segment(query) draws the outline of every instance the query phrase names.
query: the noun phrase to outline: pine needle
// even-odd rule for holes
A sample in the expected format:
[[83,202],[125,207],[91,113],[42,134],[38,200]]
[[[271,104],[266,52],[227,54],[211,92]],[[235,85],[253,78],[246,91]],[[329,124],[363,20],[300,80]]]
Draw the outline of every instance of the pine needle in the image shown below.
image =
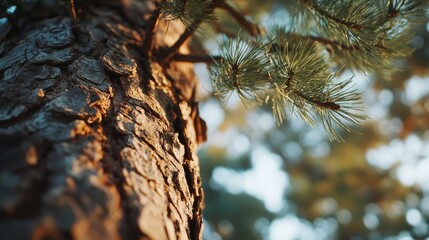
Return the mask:
[[224,37],[220,44],[220,53],[221,59],[210,66],[209,71],[212,81],[213,88],[216,94],[220,96],[221,102],[223,106],[233,91],[236,92],[245,106],[247,107],[258,104],[262,101],[258,98],[258,93],[266,88],[268,81],[268,76],[266,68],[269,63],[264,54],[264,46],[261,40],[254,42],[249,41],[242,36],[235,38],[235,39]]
[[214,20],[213,11],[213,4],[212,0],[167,0],[162,2],[161,2],[160,6],[163,17],[168,21],[179,20],[188,28],[193,27],[194,29],[193,23],[197,21],[200,22],[211,22]]

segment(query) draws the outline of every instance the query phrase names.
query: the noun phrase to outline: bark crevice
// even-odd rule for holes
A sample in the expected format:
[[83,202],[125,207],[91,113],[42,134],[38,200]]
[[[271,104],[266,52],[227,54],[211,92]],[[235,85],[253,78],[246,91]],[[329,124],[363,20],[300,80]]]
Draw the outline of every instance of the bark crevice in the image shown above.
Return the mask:
[[[94,0],[77,4],[79,20],[74,26],[63,9],[57,9],[38,17],[37,21],[23,20],[26,24],[18,35],[7,35],[1,49],[0,70],[0,92],[7,85],[11,95],[1,104],[0,109],[10,109],[22,105],[11,116],[0,110],[0,149],[8,149],[9,155],[1,155],[0,167],[0,179],[10,179],[0,182],[0,200],[0,233],[3,239],[56,238],[81,239],[201,239],[202,217],[202,191],[199,176],[195,122],[195,101],[185,93],[195,91],[196,81],[189,65],[160,66],[152,61],[142,46],[142,39],[146,30],[143,16],[150,13],[147,3],[130,1],[112,3]],[[172,24],[167,37],[156,34],[153,43],[164,47],[168,38],[175,39],[184,30]],[[17,136],[22,133],[20,146],[9,146],[7,140],[9,135]],[[172,69],[173,74],[166,78],[164,68]],[[39,89],[43,89],[43,96],[38,99],[36,94]],[[35,149],[35,157],[27,154]],[[30,139],[42,139],[37,144]],[[30,14],[22,18],[32,19]]]

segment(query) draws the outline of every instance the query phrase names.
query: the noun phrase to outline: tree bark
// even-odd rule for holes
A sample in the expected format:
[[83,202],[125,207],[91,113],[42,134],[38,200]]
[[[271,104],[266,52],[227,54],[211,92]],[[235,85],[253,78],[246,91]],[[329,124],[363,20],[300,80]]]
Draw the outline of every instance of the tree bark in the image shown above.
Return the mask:
[[[8,32],[0,45],[0,239],[202,239],[202,210],[203,198],[196,147],[205,139],[205,124],[199,117],[197,104],[195,100],[196,82],[191,65],[186,63],[161,65],[149,59],[143,43],[149,17],[154,5],[145,1],[75,1],[77,21],[71,20],[64,5],[38,4],[26,15],[19,19],[19,31],[13,29]],[[170,22],[169,27],[161,22],[154,39],[155,47],[171,45],[185,28]],[[186,45],[181,50],[186,51]]]

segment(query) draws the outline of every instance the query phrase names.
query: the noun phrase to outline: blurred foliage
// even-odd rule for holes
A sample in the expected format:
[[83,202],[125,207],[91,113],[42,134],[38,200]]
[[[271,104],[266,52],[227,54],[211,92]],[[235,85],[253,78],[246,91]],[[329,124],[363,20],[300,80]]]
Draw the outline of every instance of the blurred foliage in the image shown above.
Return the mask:
[[[330,155],[324,159],[303,159],[296,165],[287,170],[291,177],[293,191],[287,197],[291,203],[295,205],[297,215],[313,221],[321,217],[336,217],[341,224],[338,233],[338,239],[351,239],[356,236],[369,237],[370,230],[365,227],[363,220],[367,213],[366,209],[369,204],[375,204],[374,215],[380,218],[377,230],[380,234],[385,236],[397,234],[401,230],[410,229],[405,221],[403,209],[396,213],[394,209],[398,202],[404,202],[407,196],[416,190],[404,186],[390,175],[388,171],[383,171],[373,168],[365,161],[364,150],[357,142],[348,139],[348,143],[343,146],[334,147]],[[341,220],[340,210],[346,210],[352,219]]]
[[259,234],[253,227],[258,219],[263,218],[272,220],[275,215],[266,210],[262,202],[249,194],[243,193],[236,194],[230,193],[223,188],[214,186],[212,178],[213,170],[217,167],[221,166],[235,170],[239,172],[245,171],[251,168],[249,160],[249,155],[244,155],[240,156],[235,159],[228,159],[225,149],[213,147],[200,151],[200,155],[203,159],[201,170],[203,185],[206,200],[205,203],[206,207],[204,213],[205,218],[209,220],[212,227],[226,239],[256,239],[260,238]]
[[[320,219],[334,219],[338,224],[330,229],[326,228],[325,232],[334,231],[334,236],[319,235],[321,239],[427,239],[429,235],[429,180],[408,182],[400,175],[404,164],[411,164],[415,168],[408,177],[417,179],[413,174],[424,161],[429,161],[429,91],[424,92],[423,87],[429,83],[429,24],[427,20],[415,27],[413,41],[416,50],[410,58],[400,62],[402,70],[394,74],[391,80],[385,80],[380,76],[355,77],[355,81],[364,81],[365,99],[367,111],[373,119],[366,122],[362,135],[341,133],[347,143],[330,143],[322,134],[315,134],[321,129],[310,129],[290,121],[279,127],[271,125],[254,117],[263,115],[265,110],[258,110],[257,114],[248,113],[243,115],[243,109],[233,104],[227,108],[222,123],[212,125],[217,129],[210,129],[209,141],[200,151],[201,169],[206,197],[206,205],[204,215],[208,229],[212,234],[206,234],[206,239],[277,239],[270,230],[270,223],[292,214],[301,225],[310,225],[317,237],[316,225]],[[232,191],[226,186],[219,183],[213,173],[218,169],[228,169],[238,174],[248,172],[255,168],[255,161],[263,162],[267,159],[252,159],[252,153],[258,146],[262,146],[282,159],[282,167],[289,180],[289,185],[284,186],[284,206],[278,211],[268,210],[267,205],[261,198],[245,190]],[[247,13],[254,14],[260,19],[279,11],[280,6],[292,6],[294,1],[253,1],[238,1],[237,5]],[[246,135],[250,145],[242,148],[247,151],[236,154],[231,153],[234,138],[227,134],[232,128],[236,134]],[[394,144],[415,146],[419,151],[414,154],[406,153],[393,155],[384,149],[388,147],[395,149]],[[369,153],[375,149],[381,149],[376,163],[370,160]],[[413,81],[420,84],[413,88],[417,93],[409,92]],[[391,164],[381,168],[382,162],[397,159]],[[292,232],[295,226],[284,226],[284,231]],[[309,239],[296,234],[295,238],[280,238],[283,239]],[[220,181],[225,184],[235,179]],[[202,117],[210,118],[210,114]],[[415,143],[409,139],[417,139]]]

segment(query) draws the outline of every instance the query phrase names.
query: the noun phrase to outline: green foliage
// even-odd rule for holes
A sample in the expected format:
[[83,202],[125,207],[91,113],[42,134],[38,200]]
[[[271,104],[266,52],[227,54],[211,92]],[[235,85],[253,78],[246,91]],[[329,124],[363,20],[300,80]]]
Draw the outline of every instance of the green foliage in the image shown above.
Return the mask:
[[[266,31],[264,35],[248,38],[239,33],[235,38],[224,37],[220,43],[219,58],[213,58],[214,63],[209,66],[209,70],[215,95],[219,95],[222,106],[235,91],[246,107],[261,105],[265,102],[272,104],[273,115],[280,125],[289,115],[296,115],[310,125],[321,123],[331,140],[343,141],[337,130],[338,127],[350,132],[354,130],[348,124],[358,125],[367,117],[362,114],[360,94],[353,89],[352,79],[338,81],[336,77],[338,70],[346,67],[369,73],[376,73],[387,78],[393,71],[397,70],[396,61],[410,55],[413,50],[409,47],[412,37],[410,29],[413,22],[423,14],[428,1],[424,0],[347,0],[343,1],[331,0],[299,0],[290,26],[276,26]],[[252,25],[222,0],[215,1],[209,0],[200,1],[194,0],[168,1],[161,3],[161,12],[169,20],[180,20],[189,28],[196,27],[200,22],[213,20],[212,12],[216,6],[223,6],[245,29],[253,29]],[[249,30],[250,35],[255,35]]]
[[[372,73],[376,72],[386,77],[396,69],[394,59],[406,57],[413,51],[409,46],[412,36],[409,31],[410,19],[422,13],[423,2],[405,3],[401,1],[386,2],[362,0],[358,1],[336,1],[332,0],[318,1],[303,0],[302,8],[294,18],[292,26],[276,26],[269,30],[267,35],[263,37],[266,44],[254,43],[250,40],[244,41],[240,36],[238,40],[230,40],[221,43],[221,60],[209,67],[215,93],[220,95],[223,103],[228,98],[231,91],[236,91],[245,105],[260,104],[262,99],[271,99],[274,116],[279,124],[290,114],[297,115],[310,125],[320,122],[331,140],[343,141],[336,128],[340,127],[348,131],[353,131],[348,123],[358,125],[366,118],[362,113],[360,94],[353,89],[352,78],[341,82],[336,81],[336,74],[331,67],[330,60],[337,62],[341,67],[345,66]],[[245,51],[234,46],[245,44]],[[263,51],[267,52],[264,57],[259,53]],[[264,87],[265,93],[259,97]],[[248,50],[249,45],[255,50]]]
[[310,38],[323,44],[330,53],[332,60],[342,65],[344,64],[360,71],[380,74],[387,79],[393,71],[397,70],[395,61],[411,54],[412,50],[409,46],[412,36],[409,30],[412,21],[423,15],[427,1],[421,0],[406,1],[402,0],[349,0],[345,1],[327,0],[301,0],[302,5],[295,17],[295,31],[300,32]]
[[212,79],[212,85],[215,93],[219,95],[222,103],[225,103],[231,94],[232,91],[236,91],[245,106],[248,106],[259,102],[258,93],[266,88],[268,81],[268,72],[266,67],[268,64],[268,60],[264,54],[264,44],[260,40],[254,43],[247,40],[244,37],[240,36],[234,39],[228,38],[225,37],[220,44],[220,48],[219,50],[222,57],[221,61],[215,61],[213,65],[209,68],[209,72]]
[[213,9],[213,5],[212,0],[168,0],[161,2],[160,6],[163,17],[170,21],[173,20],[180,20],[184,25],[188,27],[192,27],[191,25],[196,21],[204,21],[209,22],[213,20],[213,16],[212,13]]
[[[218,167],[224,167],[227,169],[233,169],[238,172],[243,172],[252,168],[250,161],[250,155],[246,154],[235,158],[231,161],[231,158],[226,155],[225,149],[216,149],[212,148],[199,151],[200,157],[206,160],[201,161],[201,174],[205,197],[206,208],[204,210],[204,214],[205,218],[209,223],[222,237],[222,239],[262,239],[261,233],[257,231],[253,228],[256,221],[262,218],[272,220],[276,215],[269,211],[264,207],[264,203],[260,200],[246,193],[235,194],[219,188],[212,188],[213,184],[213,171]],[[231,223],[230,231],[225,231],[225,227],[221,227],[227,223]]]
[[351,132],[350,127],[343,123],[344,120],[358,125],[366,117],[361,114],[361,108],[354,106],[359,103],[360,94],[353,91],[350,80],[338,83],[334,82],[335,78],[323,55],[315,44],[296,35],[292,35],[277,27],[274,35],[254,41],[247,40],[241,36],[235,39],[225,38],[220,45],[221,60],[211,65],[209,69],[215,94],[219,94],[222,104],[227,100],[232,92],[236,91],[245,106],[258,105],[263,103],[262,99],[271,100],[273,113],[279,125],[287,116],[287,112],[297,115],[310,125],[321,122],[331,140],[342,140],[335,128],[339,126]]
[[[319,123],[325,127],[331,139],[341,140],[337,127],[352,131],[348,123],[358,125],[363,118],[360,100],[360,93],[353,90],[353,78],[338,79],[338,73],[347,68],[388,78],[399,67],[397,63],[412,53],[410,43],[416,30],[410,27],[422,14],[427,1],[411,0],[376,0],[337,1],[331,0],[298,1],[298,5],[275,0],[290,9],[298,7],[290,25],[278,26],[268,29],[266,35],[248,39],[239,33],[238,38],[223,38],[220,42],[220,57],[215,56],[209,68],[215,94],[219,96],[223,106],[233,92],[237,93],[245,106],[269,104],[276,119],[280,123],[293,113],[312,125]],[[420,197],[422,185],[405,186],[398,179],[401,170],[399,161],[388,169],[379,169],[367,164],[369,148],[386,143],[387,132],[396,139],[389,143],[394,147],[410,146],[417,162],[422,162],[421,155],[416,153],[421,143],[400,139],[411,133],[427,140],[427,96],[412,105],[395,97],[402,94],[410,69],[405,69],[394,81],[377,82],[374,88],[368,87],[369,95],[381,100],[387,91],[388,100],[370,110],[387,105],[382,111],[390,111],[382,121],[368,122],[364,136],[342,136],[347,140],[347,144],[326,143],[309,131],[285,125],[278,129],[271,129],[262,133],[252,118],[246,127],[260,137],[263,144],[281,157],[292,187],[285,187],[287,206],[277,214],[279,218],[296,213],[301,224],[314,227],[314,231],[320,239],[337,239],[402,238],[408,231],[413,238],[420,239],[428,236],[426,202],[428,196],[414,202],[408,199],[414,195]],[[253,229],[260,229],[261,218],[270,218],[263,211],[263,206],[244,194],[228,192],[229,184],[223,189],[210,179],[213,169],[218,165],[241,173],[250,173],[259,167],[246,164],[242,159],[253,157],[253,144],[246,156],[239,160],[234,158],[226,164],[223,155],[216,152],[210,157],[202,153],[202,173],[207,202],[205,213],[206,224],[217,230],[223,239],[244,239],[263,238],[252,234]],[[233,117],[221,125],[218,130],[243,127],[243,121],[234,108]],[[320,227],[321,218],[338,224],[334,235],[323,238],[322,228],[333,230],[329,227]],[[418,209],[423,219],[418,225],[410,224],[407,214]],[[260,8],[259,3],[273,6],[273,1],[240,1],[249,8]],[[412,61],[427,66],[427,48],[420,48],[421,59]],[[384,154],[387,161],[403,158],[404,162],[410,162],[411,156],[397,156],[394,150],[395,156]],[[377,225],[366,224],[367,216],[375,217]],[[232,230],[224,231],[225,221],[233,226]],[[226,31],[220,31],[232,36],[236,33],[230,28]],[[400,89],[383,91],[394,84]],[[220,148],[216,142],[208,148]],[[420,27],[427,34],[426,23]],[[229,138],[228,134],[222,134],[221,139]],[[264,159],[251,160],[265,163]],[[228,141],[221,144],[229,146]],[[243,214],[250,217],[242,218]]]

